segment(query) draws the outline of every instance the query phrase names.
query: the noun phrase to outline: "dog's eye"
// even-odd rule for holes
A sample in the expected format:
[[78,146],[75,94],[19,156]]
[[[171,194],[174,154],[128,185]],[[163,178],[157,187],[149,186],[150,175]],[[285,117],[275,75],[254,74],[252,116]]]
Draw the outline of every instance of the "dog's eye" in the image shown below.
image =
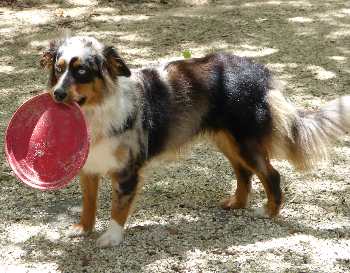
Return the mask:
[[78,72],[79,75],[85,75],[86,74],[86,70],[84,69],[79,69]]

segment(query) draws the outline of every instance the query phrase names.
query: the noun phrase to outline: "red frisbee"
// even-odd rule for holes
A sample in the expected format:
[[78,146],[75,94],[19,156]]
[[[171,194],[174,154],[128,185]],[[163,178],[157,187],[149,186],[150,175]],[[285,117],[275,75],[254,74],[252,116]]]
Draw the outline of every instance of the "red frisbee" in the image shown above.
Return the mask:
[[7,128],[5,136],[5,151],[7,159],[14,172],[20,180],[31,187],[43,190],[51,190],[65,187],[77,174],[84,164],[87,158],[89,147],[89,138],[86,121],[80,107],[75,103],[67,105],[60,103],[55,103],[49,94],[45,93],[37,96],[24,103],[14,114]]

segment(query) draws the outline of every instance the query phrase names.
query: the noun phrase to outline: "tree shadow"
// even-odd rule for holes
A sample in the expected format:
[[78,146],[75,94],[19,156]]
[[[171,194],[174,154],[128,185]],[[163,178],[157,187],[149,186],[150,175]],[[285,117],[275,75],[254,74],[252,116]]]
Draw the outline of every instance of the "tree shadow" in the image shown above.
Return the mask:
[[[217,200],[225,194],[234,178],[225,159],[210,148],[208,157],[215,158],[214,164],[199,157],[188,157],[179,162],[170,163],[160,171],[150,171],[145,188],[127,227],[124,241],[120,246],[110,249],[100,249],[95,246],[96,239],[107,226],[110,203],[110,189],[105,185],[101,186],[100,200],[100,210],[97,231],[86,238],[70,239],[66,237],[66,229],[78,219],[78,210],[74,209],[80,206],[80,197],[77,182],[59,192],[42,193],[29,189],[25,190],[24,198],[17,200],[18,208],[16,216],[10,213],[4,214],[4,218],[10,223],[16,224],[15,218],[23,222],[23,216],[28,215],[24,220],[35,225],[47,223],[53,231],[60,234],[59,238],[50,239],[44,231],[40,232],[24,241],[12,245],[21,248],[23,252],[21,259],[29,264],[40,261],[40,263],[55,264],[59,272],[96,272],[96,267],[102,272],[108,270],[112,260],[118,260],[118,272],[142,272],[145,268],[152,267],[160,261],[168,260],[169,271],[181,270],[183,264],[194,253],[215,253],[208,262],[215,265],[215,268],[226,268],[221,256],[236,260],[245,252],[241,249],[262,245],[266,246],[260,253],[266,253],[287,250],[288,246],[283,245],[281,241],[300,235],[322,240],[339,240],[349,238],[350,227],[333,227],[325,229],[315,226],[305,225],[301,220],[307,212],[306,205],[314,201],[308,197],[298,201],[299,211],[297,217],[283,216],[275,220],[257,217],[253,210],[224,211],[217,206]],[[188,168],[197,169],[188,177],[184,177],[178,173],[178,168],[181,164],[183,173]],[[329,206],[327,201],[315,203],[318,207]],[[262,193],[257,193],[255,198],[262,199]],[[307,253],[301,259],[311,260]],[[299,255],[297,250],[288,250],[289,255],[294,252]],[[195,149],[204,150],[204,145]],[[349,188],[341,194],[348,194]]]

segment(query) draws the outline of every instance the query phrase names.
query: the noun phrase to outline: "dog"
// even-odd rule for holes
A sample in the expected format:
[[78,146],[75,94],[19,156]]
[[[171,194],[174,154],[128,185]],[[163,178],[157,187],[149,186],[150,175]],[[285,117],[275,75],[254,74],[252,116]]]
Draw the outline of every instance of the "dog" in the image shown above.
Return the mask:
[[112,202],[110,226],[97,241],[99,247],[116,246],[122,241],[124,226],[131,212],[132,205],[142,184],[141,171],[148,162],[166,152],[178,149],[199,135],[204,135],[210,138],[231,163],[237,178],[237,189],[221,204],[224,209],[246,208],[251,187],[251,178],[254,173],[262,183],[267,196],[265,212],[270,218],[278,216],[283,199],[280,183],[280,174],[270,163],[271,158],[285,158],[298,169],[310,169],[317,161],[327,158],[327,148],[334,139],[347,132],[350,126],[350,96],[344,96],[330,102],[318,111],[312,112],[297,109],[283,94],[279,82],[265,66],[246,58],[224,53],[211,54],[201,58],[195,58],[170,62],[165,65],[131,71],[124,60],[113,46],[107,46],[92,37],[75,36],[51,42],[48,50],[43,53],[41,64],[49,70],[49,92],[57,103],[77,102],[84,112],[91,135],[89,156],[79,175],[83,199],[80,222],[73,226],[73,235],[83,235],[92,231],[95,223],[98,186],[101,175],[109,175],[112,182]]

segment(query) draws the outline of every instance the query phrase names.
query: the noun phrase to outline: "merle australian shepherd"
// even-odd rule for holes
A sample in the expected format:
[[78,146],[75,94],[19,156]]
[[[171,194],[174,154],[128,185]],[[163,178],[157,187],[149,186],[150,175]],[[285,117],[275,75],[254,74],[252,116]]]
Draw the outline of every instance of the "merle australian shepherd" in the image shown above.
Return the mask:
[[89,232],[94,228],[95,222],[98,184],[101,176],[108,174],[112,181],[112,207],[110,228],[98,239],[97,244],[102,247],[117,245],[121,242],[125,223],[131,212],[131,208],[141,184],[140,172],[147,162],[165,152],[176,150],[199,135],[208,136],[229,160],[236,174],[237,186],[233,194],[223,201],[222,206],[227,209],[246,208],[251,186],[251,178],[254,173],[262,183],[267,196],[265,212],[270,217],[278,216],[283,198],[280,186],[280,174],[271,164],[270,160],[275,157],[288,159],[297,169],[309,169],[318,160],[326,157],[328,144],[339,135],[346,133],[350,125],[350,95],[332,101],[316,112],[298,111],[282,94],[279,86],[269,70],[263,65],[255,63],[249,59],[223,53],[211,54],[204,57],[170,62],[163,66],[130,71],[125,62],[113,47],[105,45],[93,38],[78,36],[52,42],[48,50],[43,53],[42,65],[50,70],[49,91],[56,102],[67,103],[74,101],[80,104],[87,120],[91,136],[89,155],[80,175],[83,203],[80,222],[72,227],[72,235],[81,235]]

